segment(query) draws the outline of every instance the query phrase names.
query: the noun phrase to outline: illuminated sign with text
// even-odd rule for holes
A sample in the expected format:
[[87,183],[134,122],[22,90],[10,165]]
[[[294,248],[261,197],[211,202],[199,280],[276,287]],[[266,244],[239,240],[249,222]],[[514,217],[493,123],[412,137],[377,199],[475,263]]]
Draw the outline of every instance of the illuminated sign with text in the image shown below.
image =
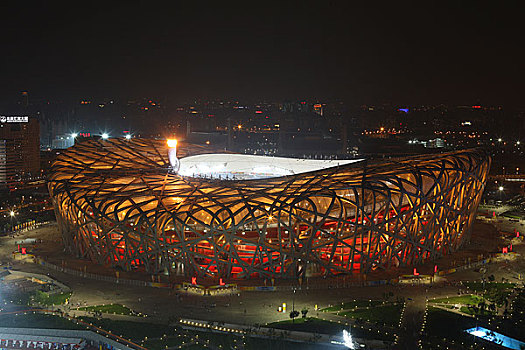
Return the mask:
[[9,116],[1,115],[0,118],[0,123],[26,123],[29,121],[29,117],[27,116]]

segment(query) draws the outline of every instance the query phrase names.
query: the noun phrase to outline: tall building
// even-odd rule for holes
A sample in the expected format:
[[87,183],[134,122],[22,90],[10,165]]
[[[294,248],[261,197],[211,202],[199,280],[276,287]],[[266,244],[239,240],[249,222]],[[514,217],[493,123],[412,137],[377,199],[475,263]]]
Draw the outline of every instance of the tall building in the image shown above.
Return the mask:
[[18,181],[31,178],[39,175],[40,171],[40,150],[39,145],[40,141],[39,124],[37,119],[26,116],[0,116],[0,185],[10,185]]

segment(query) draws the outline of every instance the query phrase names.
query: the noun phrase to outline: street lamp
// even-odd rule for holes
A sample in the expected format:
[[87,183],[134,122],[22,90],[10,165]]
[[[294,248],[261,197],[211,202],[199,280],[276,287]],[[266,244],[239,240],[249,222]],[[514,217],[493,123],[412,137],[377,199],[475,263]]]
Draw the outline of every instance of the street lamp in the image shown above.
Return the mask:
[[297,288],[293,287],[293,292],[292,307],[292,311],[294,315],[294,318],[293,316],[292,320],[294,323],[295,313],[295,297],[296,289]]
[[12,209],[10,212],[10,217],[11,229],[11,233],[13,230],[13,219],[15,215],[15,213]]
[[499,186],[498,190],[500,191],[500,192],[504,190],[504,187],[503,186]]

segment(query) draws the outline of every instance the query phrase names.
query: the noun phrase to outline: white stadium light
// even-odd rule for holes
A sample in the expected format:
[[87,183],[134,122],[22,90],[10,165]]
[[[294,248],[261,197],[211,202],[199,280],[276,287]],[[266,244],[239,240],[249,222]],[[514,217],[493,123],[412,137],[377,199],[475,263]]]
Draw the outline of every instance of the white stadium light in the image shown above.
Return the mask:
[[109,138],[109,135],[107,133],[103,133],[101,136],[103,140],[104,139],[105,140]]
[[356,345],[353,340],[352,336],[347,330],[343,330],[343,342],[332,340],[331,343],[334,344],[342,345],[348,349],[356,349]]
[[132,138],[131,134],[126,134],[125,137],[128,141],[129,140]]

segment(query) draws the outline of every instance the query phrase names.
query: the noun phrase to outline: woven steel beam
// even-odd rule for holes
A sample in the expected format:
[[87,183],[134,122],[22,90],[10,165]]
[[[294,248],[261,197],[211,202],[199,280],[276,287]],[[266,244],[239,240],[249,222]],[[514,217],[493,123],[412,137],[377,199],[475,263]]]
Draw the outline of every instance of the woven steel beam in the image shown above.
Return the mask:
[[[62,153],[54,163],[48,185],[65,246],[72,253],[95,262],[128,270],[135,266],[152,273],[163,271],[186,274],[227,278],[272,277],[298,278],[307,274],[365,274],[377,269],[419,264],[457,250],[467,240],[486,181],[490,165],[490,157],[483,150],[468,150],[374,162],[367,161],[290,176],[253,180],[232,181],[184,177],[168,172],[169,165],[167,147],[163,141],[110,139],[80,143]],[[179,150],[181,156],[207,153],[204,148],[181,144]]]

